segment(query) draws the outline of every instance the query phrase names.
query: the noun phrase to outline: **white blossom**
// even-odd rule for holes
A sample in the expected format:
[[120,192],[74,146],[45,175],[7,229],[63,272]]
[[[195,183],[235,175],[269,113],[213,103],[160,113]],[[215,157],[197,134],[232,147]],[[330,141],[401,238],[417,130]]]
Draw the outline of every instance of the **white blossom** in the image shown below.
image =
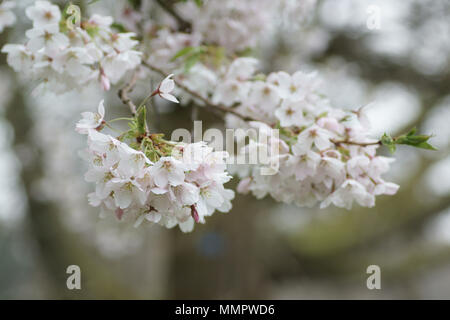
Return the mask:
[[86,181],[95,183],[95,191],[89,195],[89,204],[100,208],[102,214],[111,214],[121,221],[130,221],[136,226],[146,223],[156,223],[169,228],[178,225],[183,232],[191,232],[195,223],[205,223],[205,217],[212,215],[216,210],[220,212],[227,212],[231,210],[231,201],[234,197],[234,192],[224,187],[224,183],[228,182],[232,177],[227,173],[225,159],[228,155],[223,152],[215,152],[203,142],[191,144],[176,143],[171,154],[161,157],[153,164],[142,151],[133,148],[109,135],[99,132],[98,125],[104,117],[103,103],[100,103],[98,114],[85,113],[77,128],[80,133],[87,133],[88,141],[88,148],[85,158],[89,164],[89,169],[85,175]]
[[2,52],[8,53],[7,62],[17,71],[21,71],[24,76],[40,82],[34,92],[48,90],[58,94],[76,89],[80,89],[96,80],[103,90],[107,91],[124,77],[127,71],[135,69],[141,62],[141,52],[134,50],[138,43],[133,33],[117,33],[112,30],[113,18],[95,15],[79,26],[75,26],[71,29],[64,27],[65,23],[60,23],[61,13],[59,7],[46,1],[36,1],[33,6],[28,7],[26,11],[27,16],[33,21],[33,28],[26,31],[27,42],[24,46],[7,44],[3,47]]
[[373,207],[375,203],[374,196],[367,192],[363,185],[358,182],[354,180],[347,180],[321,204],[321,208],[325,208],[331,203],[338,207],[346,208],[347,209],[351,209],[354,201],[355,201],[362,206],[367,207]]
[[175,84],[173,78],[172,80],[173,74],[171,74],[168,76],[162,81],[157,90],[160,97],[167,100],[172,102],[179,103],[179,102],[176,97],[171,94],[172,90],[173,91],[175,87]]
[[39,0],[35,2],[34,6],[31,6],[26,9],[26,13],[27,17],[33,21],[33,26],[36,28],[40,28],[49,25],[57,25],[60,21],[61,17],[61,13],[59,7],[47,1],[39,1]]
[[9,27],[15,23],[17,19],[15,14],[11,10],[15,8],[15,3],[12,1],[3,1],[0,5],[0,33],[2,33],[5,27]]
[[99,105],[98,107],[98,111],[96,113],[88,112],[84,112],[80,115],[82,115],[82,119],[76,124],[76,130],[78,133],[85,134],[89,133],[89,130],[98,128],[102,125],[105,114],[104,101],[102,100]]
[[304,117],[305,108],[306,109],[310,108],[305,101],[293,101],[289,99],[285,99],[280,108],[275,109],[275,116],[279,119],[281,127],[288,127],[295,126],[300,127],[305,124],[307,120]]
[[315,125],[314,125],[300,133],[297,138],[297,143],[292,147],[294,155],[301,155],[306,153],[311,148],[313,144],[317,149],[321,151],[331,147],[332,143],[330,141],[331,136],[330,132]]

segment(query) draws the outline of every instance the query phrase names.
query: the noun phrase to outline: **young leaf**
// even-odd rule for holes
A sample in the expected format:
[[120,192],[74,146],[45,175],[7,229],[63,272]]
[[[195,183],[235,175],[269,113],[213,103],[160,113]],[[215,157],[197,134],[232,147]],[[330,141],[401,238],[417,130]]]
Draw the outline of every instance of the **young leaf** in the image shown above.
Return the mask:
[[428,143],[428,140],[433,136],[429,135],[416,135],[417,130],[415,127],[406,134],[401,135],[397,137],[393,138],[386,133],[381,137],[381,143],[389,148],[392,154],[396,149],[396,145],[409,145],[414,147],[419,148],[430,150],[437,150],[435,147]]
[[146,109],[145,105],[142,105],[137,111],[137,130],[139,134],[144,135],[146,132]]
[[203,0],[194,0],[194,1],[198,7],[201,7],[203,4]]
[[123,24],[117,23],[115,22],[110,26],[115,29],[120,33],[124,33],[128,31],[127,30]]
[[427,142],[423,142],[421,143],[420,143],[416,145],[415,146],[415,147],[424,149],[428,150],[432,150],[434,151],[439,150]]
[[401,135],[393,140],[397,144],[401,144],[413,146],[419,148],[430,150],[438,150],[430,144],[429,145],[428,140],[433,136],[429,135],[416,135],[416,128],[411,129],[406,135]]
[[192,55],[204,52],[205,50],[203,46],[197,47],[188,46],[178,51],[171,59],[172,62],[179,58],[183,56],[190,55]]
[[201,53],[197,53],[188,57],[185,62],[185,72],[189,72],[190,69],[199,61],[201,57]]
[[381,138],[381,143],[386,146],[387,146],[390,152],[393,153],[396,151],[396,148],[394,140],[391,136],[386,133],[385,132]]

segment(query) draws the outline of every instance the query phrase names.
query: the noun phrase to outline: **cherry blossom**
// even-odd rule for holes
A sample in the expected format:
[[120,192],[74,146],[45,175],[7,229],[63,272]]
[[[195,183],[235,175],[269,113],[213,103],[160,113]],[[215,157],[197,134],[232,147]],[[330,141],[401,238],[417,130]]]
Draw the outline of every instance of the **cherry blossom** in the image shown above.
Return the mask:
[[79,133],[84,134],[88,134],[90,129],[96,129],[100,127],[102,125],[105,114],[104,101],[102,100],[99,105],[98,108],[98,112],[96,113],[88,112],[84,112],[80,115],[82,115],[82,119],[76,124],[76,131]]
[[173,77],[173,74],[171,74],[165,78],[161,83],[158,89],[157,88],[158,95],[162,98],[172,102],[179,103],[178,99],[170,93],[174,90],[175,86],[174,82],[171,78]]
[[15,7],[15,3],[12,1],[3,1],[0,5],[0,33],[2,33],[5,28],[10,26],[14,24],[17,20],[16,16],[12,11]]
[[37,0],[34,5],[27,8],[25,12],[26,12],[27,17],[33,21],[33,26],[36,28],[40,28],[47,25],[57,25],[60,21],[61,17],[61,13],[59,7],[47,1],[41,1]]
[[185,232],[192,231],[195,223],[205,223],[205,217],[210,216],[216,211],[227,212],[231,210],[231,201],[234,197],[234,191],[224,188],[224,184],[232,178],[226,171],[226,152],[215,152],[203,142],[191,144],[173,143],[173,148],[171,153],[161,157],[154,164],[144,152],[132,148],[125,143],[109,135],[99,132],[104,116],[103,100],[99,105],[98,113],[82,113],[83,118],[77,125],[77,131],[88,136],[88,148],[82,157],[90,164],[85,177],[88,182],[94,182],[96,187],[94,192],[89,195],[89,202],[92,206],[100,207],[102,216],[110,214],[122,221],[131,221],[136,227],[143,223],[157,223],[169,228],[179,225],[180,229]]
[[[60,10],[59,6],[48,1],[36,1],[25,9],[26,16],[33,21],[33,27],[25,32],[26,41],[22,44],[6,44],[2,49],[10,66],[17,72],[38,85],[34,93],[44,91],[60,94],[93,86],[107,91],[120,84],[119,97],[131,112],[132,118],[105,119],[104,100],[99,103],[96,112],[83,112],[74,129],[87,138],[87,150],[81,154],[88,167],[84,179],[94,185],[94,191],[88,195],[88,204],[99,208],[100,216],[110,215],[122,223],[130,223],[137,227],[142,224],[158,224],[167,228],[178,226],[183,232],[192,231],[196,223],[203,223],[216,212],[230,212],[235,193],[225,186],[234,174],[239,180],[237,191],[260,199],[269,196],[276,201],[307,207],[317,206],[324,208],[331,205],[349,209],[356,203],[365,207],[374,207],[377,195],[394,195],[400,187],[384,178],[393,159],[377,154],[378,148],[384,144],[393,150],[398,140],[386,135],[379,139],[371,137],[367,106],[352,110],[337,109],[322,91],[319,73],[301,70],[291,73],[279,70],[266,74],[260,73],[266,66],[257,58],[245,56],[262,46],[266,36],[271,36],[272,20],[279,17],[280,11],[287,8],[298,15],[298,21],[306,19],[314,0],[295,2],[260,0],[205,1],[200,7],[192,1],[174,3],[174,12],[183,13],[183,17],[147,18],[129,7],[127,29],[112,17],[96,14],[82,18],[79,24],[66,23],[70,12]],[[182,105],[194,104],[204,111],[215,111],[223,116],[226,127],[257,131],[257,136],[235,138],[240,146],[234,155],[215,149],[205,142],[185,143],[167,140],[147,124],[147,109],[149,100],[157,95],[164,99]],[[0,6],[0,32],[15,21],[12,1],[4,1]],[[139,105],[128,96],[137,84],[146,84],[146,97]],[[114,136],[109,130],[118,130],[110,124],[115,120],[128,121],[128,129]],[[155,72],[164,78],[156,89],[147,90],[151,73]],[[428,136],[414,136],[414,132],[402,137],[409,144],[411,134],[423,148],[433,148],[425,143]],[[248,158],[258,153],[257,163],[227,165],[230,159],[238,161]]]
[[27,42],[24,46],[7,44],[1,50],[8,54],[7,61],[16,71],[22,71],[25,77],[41,81],[35,92],[45,89],[59,94],[76,89],[80,89],[93,82],[97,81],[102,89],[107,91],[121,80],[129,70],[135,69],[141,62],[141,52],[134,50],[138,43],[134,38],[135,34],[127,32],[117,33],[112,30],[113,19],[95,14],[89,19],[83,22],[80,27],[74,26],[70,30],[65,23],[60,23],[62,14],[58,6],[46,1],[36,1],[33,6],[27,7],[26,12],[27,16],[33,21],[33,28],[26,31]]

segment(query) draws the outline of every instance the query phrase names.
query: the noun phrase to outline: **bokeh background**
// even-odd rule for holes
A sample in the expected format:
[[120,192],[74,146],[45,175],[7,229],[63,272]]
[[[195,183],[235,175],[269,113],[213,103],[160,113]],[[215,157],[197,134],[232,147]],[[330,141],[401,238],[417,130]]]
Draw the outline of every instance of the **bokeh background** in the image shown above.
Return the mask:
[[[133,299],[238,299],[242,298],[299,299],[408,299],[450,299],[450,2],[446,0],[320,0],[307,25],[295,25],[295,16],[280,15],[275,33],[267,36],[259,53],[264,62],[263,71],[319,70],[325,90],[337,107],[354,109],[369,103],[374,137],[386,131],[394,135],[417,125],[420,132],[436,134],[432,142],[440,151],[432,152],[400,147],[395,155],[396,159],[388,178],[401,186],[397,196],[377,198],[377,207],[370,209],[355,207],[350,211],[335,209],[306,209],[280,204],[270,199],[258,201],[251,196],[236,196],[231,213],[217,213],[189,234],[156,226],[136,228],[113,221],[99,219],[97,210],[88,206],[86,196],[93,187],[82,179],[86,166],[76,153],[85,146],[85,137],[76,134],[73,129],[81,111],[94,110],[103,95],[94,88],[57,97],[50,94],[37,97],[30,95],[34,84],[23,80],[6,65],[4,54],[0,55],[0,299]],[[151,113],[153,127],[168,134],[175,128],[192,128],[192,107],[170,106],[158,101],[157,112]],[[17,2],[18,23],[0,35],[0,44],[24,41],[24,32],[30,25],[22,9],[33,1],[21,0]],[[126,1],[101,0],[85,7],[88,11],[119,15]],[[82,289],[70,291],[66,286],[66,268],[73,264],[81,267]],[[377,264],[381,268],[382,290],[368,290],[366,267]],[[126,111],[114,92],[106,96],[111,116],[126,115]],[[198,116],[206,127],[223,128],[223,121],[199,109]],[[380,14],[380,28],[369,29],[367,23],[374,9]],[[133,97],[137,99],[149,89],[151,83],[140,83]],[[151,6],[153,16],[165,15],[159,8]]]

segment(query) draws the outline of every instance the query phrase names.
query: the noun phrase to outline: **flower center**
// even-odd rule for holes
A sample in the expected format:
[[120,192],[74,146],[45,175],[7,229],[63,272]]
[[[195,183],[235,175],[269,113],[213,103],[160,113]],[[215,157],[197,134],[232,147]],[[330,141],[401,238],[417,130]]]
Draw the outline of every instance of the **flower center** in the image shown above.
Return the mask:
[[45,42],[46,41],[48,41],[52,39],[52,34],[46,31],[44,35]]
[[294,110],[292,108],[288,108],[286,111],[286,115],[290,116],[294,114]]
[[54,17],[53,16],[51,12],[50,11],[46,11],[44,15],[45,19],[50,20]]

